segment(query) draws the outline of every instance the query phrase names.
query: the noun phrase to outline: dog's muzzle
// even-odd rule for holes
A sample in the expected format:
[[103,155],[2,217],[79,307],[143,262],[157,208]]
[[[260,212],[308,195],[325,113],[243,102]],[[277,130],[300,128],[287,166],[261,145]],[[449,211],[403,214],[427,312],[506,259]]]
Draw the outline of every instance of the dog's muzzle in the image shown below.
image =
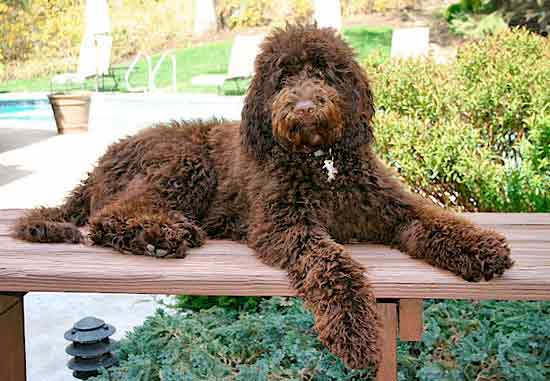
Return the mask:
[[283,88],[274,98],[272,105],[272,118],[273,134],[279,143],[294,151],[302,151],[309,152],[321,146],[331,146],[342,136],[343,124],[341,101],[336,90],[320,81],[307,81]]

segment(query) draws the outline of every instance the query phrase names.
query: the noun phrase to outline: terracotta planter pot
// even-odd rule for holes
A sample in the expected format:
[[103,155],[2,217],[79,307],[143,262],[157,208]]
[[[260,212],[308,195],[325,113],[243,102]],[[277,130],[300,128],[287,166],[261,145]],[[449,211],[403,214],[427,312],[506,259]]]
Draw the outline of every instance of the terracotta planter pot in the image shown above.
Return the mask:
[[90,109],[91,97],[90,93],[80,92],[82,93],[70,93],[66,94],[62,93],[56,93],[48,95],[49,100],[52,107],[57,127],[58,134],[77,133],[88,132],[88,126]]

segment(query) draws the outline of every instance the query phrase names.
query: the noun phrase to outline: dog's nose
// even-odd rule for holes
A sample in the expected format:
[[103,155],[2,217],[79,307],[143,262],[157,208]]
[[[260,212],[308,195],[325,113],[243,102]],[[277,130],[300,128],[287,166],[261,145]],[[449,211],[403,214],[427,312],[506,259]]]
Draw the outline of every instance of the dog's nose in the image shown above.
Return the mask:
[[309,114],[313,112],[315,107],[315,104],[310,100],[302,100],[297,102],[294,108],[295,111],[301,114]]

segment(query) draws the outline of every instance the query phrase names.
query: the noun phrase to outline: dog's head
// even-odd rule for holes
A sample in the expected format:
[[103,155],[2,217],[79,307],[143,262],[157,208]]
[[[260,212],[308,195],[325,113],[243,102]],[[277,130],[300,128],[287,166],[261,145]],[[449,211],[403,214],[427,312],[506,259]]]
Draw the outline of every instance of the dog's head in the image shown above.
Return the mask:
[[242,114],[241,135],[244,146],[259,159],[267,158],[275,145],[289,152],[311,152],[317,149],[339,147],[349,150],[370,142],[372,137],[371,122],[374,113],[373,98],[366,76],[354,57],[354,52],[333,29],[313,26],[289,26],[284,29],[275,30],[263,43],[255,64],[255,74],[247,94]]

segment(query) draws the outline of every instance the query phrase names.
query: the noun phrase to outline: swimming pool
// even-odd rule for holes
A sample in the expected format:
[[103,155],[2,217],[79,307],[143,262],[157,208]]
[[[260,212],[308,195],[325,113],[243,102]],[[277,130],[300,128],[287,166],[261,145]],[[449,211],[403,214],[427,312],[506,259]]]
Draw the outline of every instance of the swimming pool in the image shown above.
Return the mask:
[[0,100],[0,121],[4,124],[10,121],[19,122],[27,121],[32,122],[53,122],[54,120],[53,112],[47,99],[17,99],[13,100]]

